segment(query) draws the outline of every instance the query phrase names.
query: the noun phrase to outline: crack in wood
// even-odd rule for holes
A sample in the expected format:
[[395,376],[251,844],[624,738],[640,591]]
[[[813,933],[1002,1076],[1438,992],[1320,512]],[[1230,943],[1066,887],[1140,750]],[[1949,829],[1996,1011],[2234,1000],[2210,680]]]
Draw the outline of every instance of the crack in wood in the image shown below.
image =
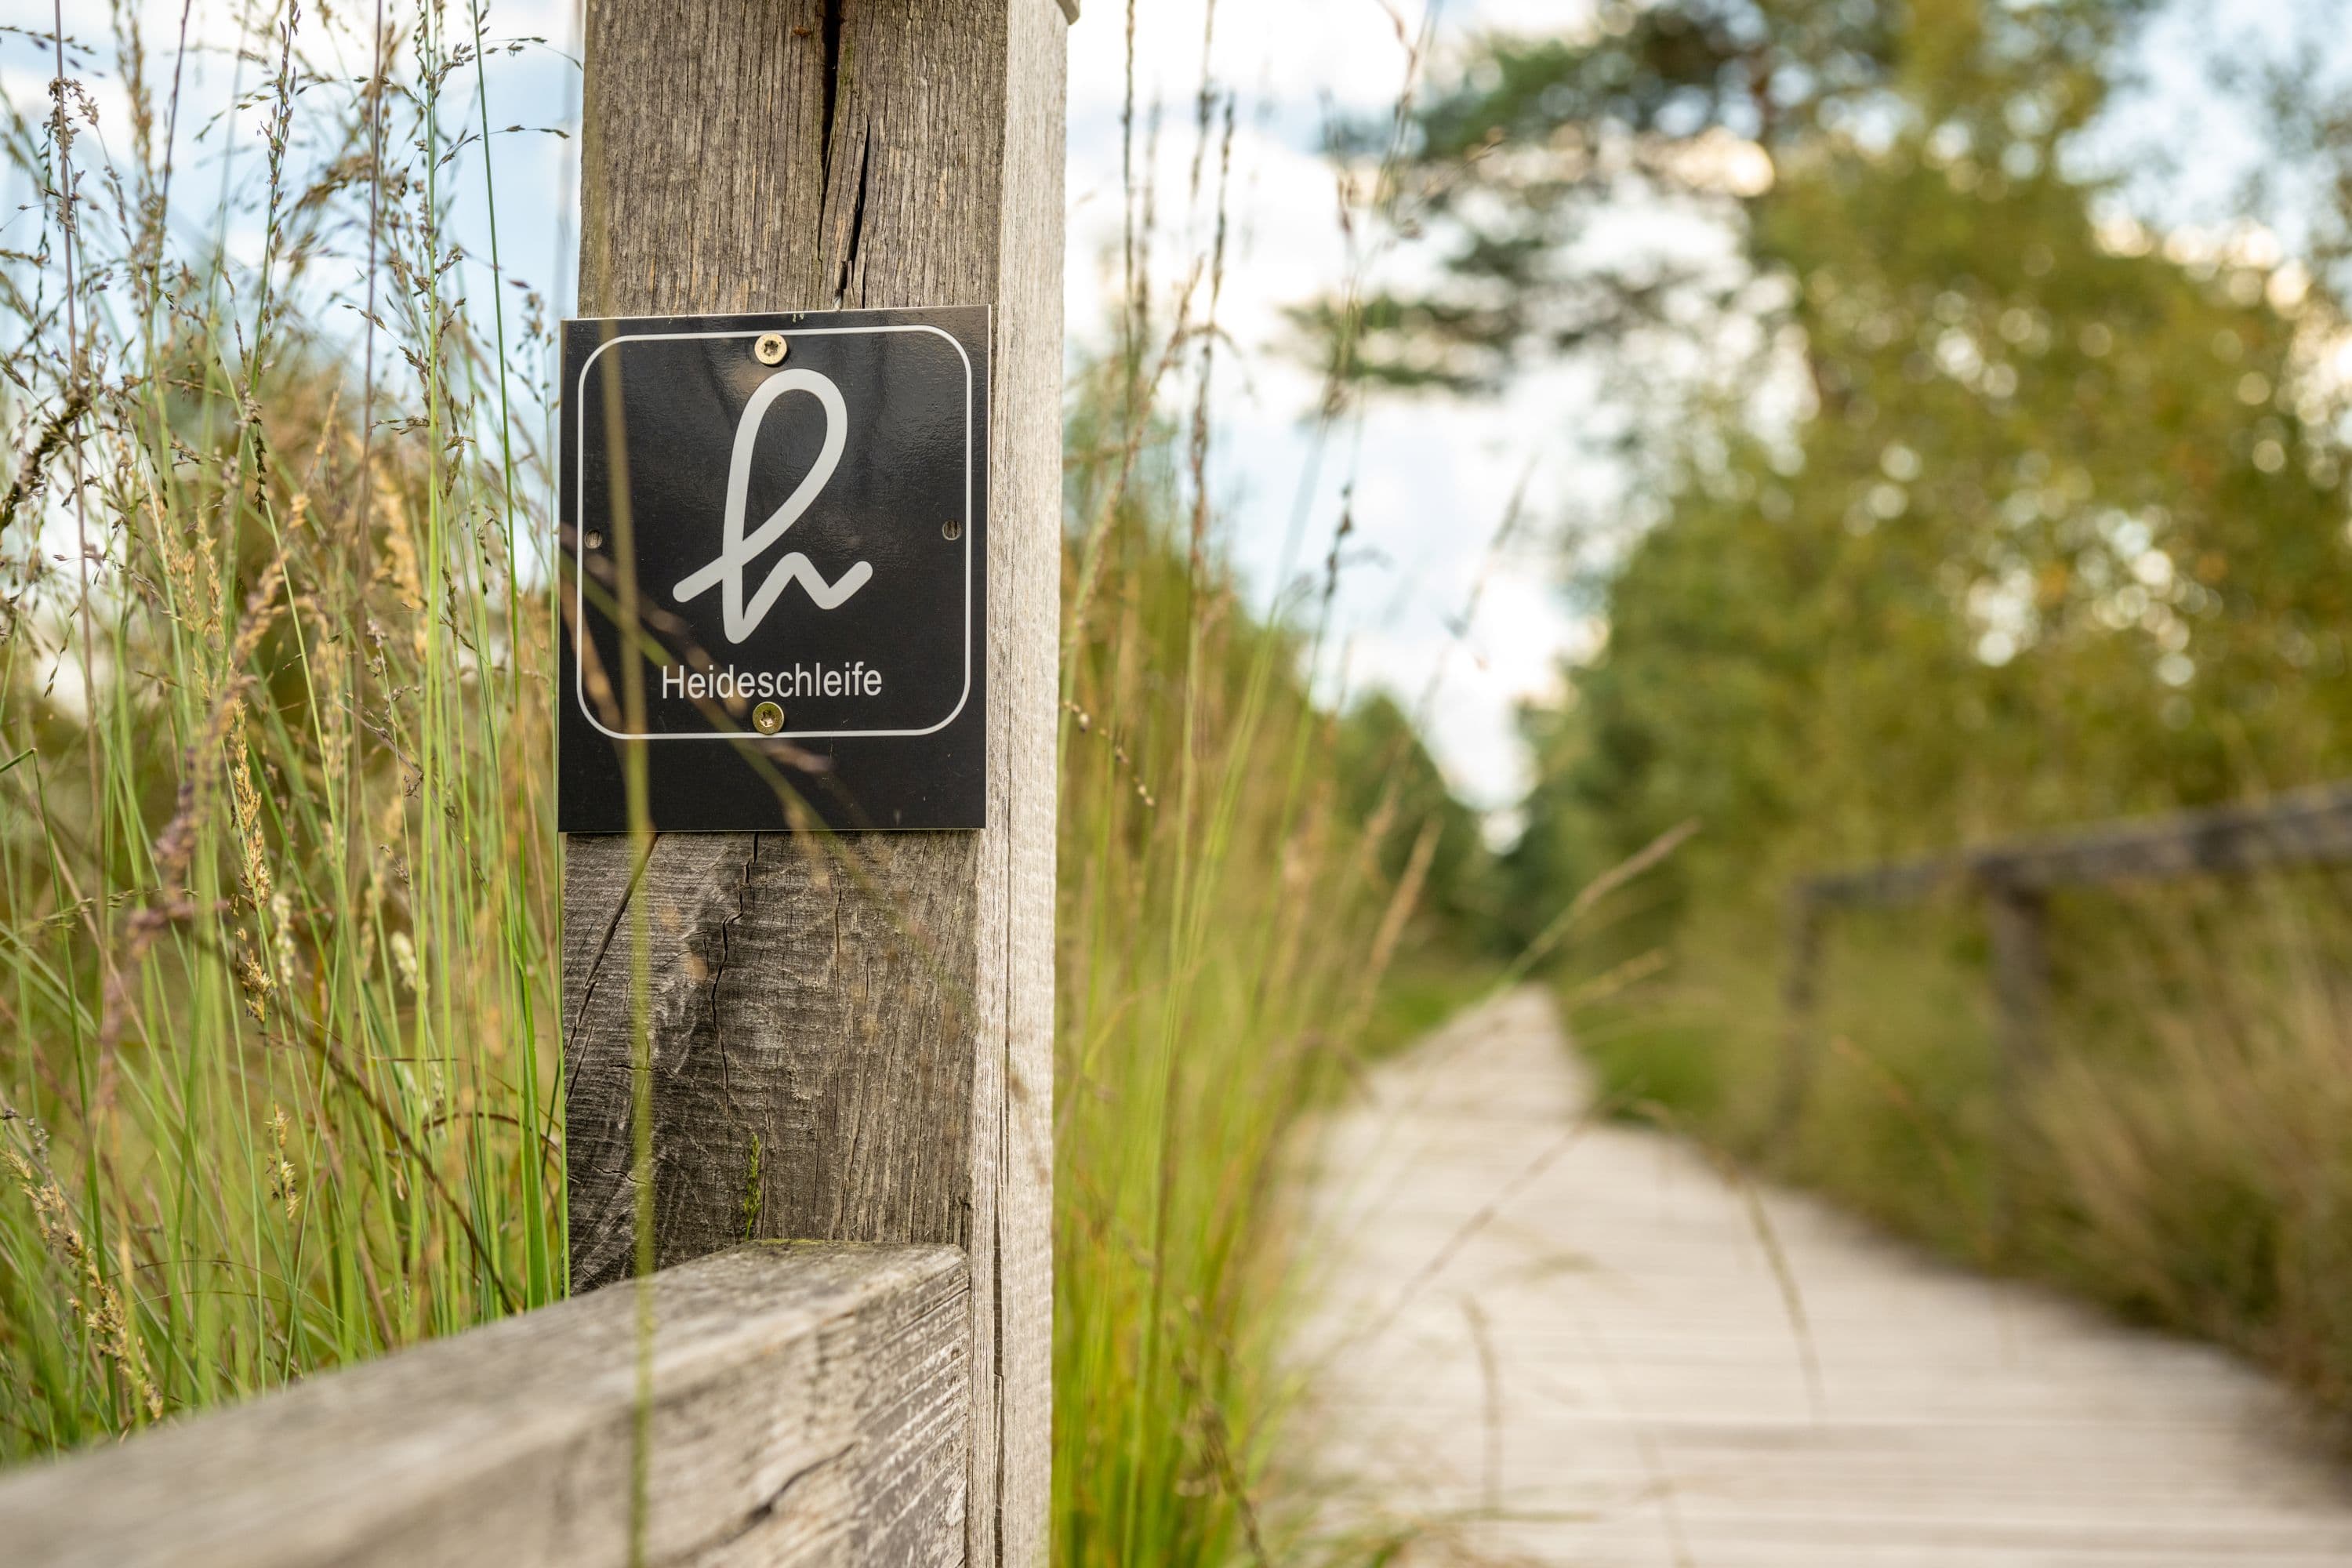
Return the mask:
[[719,1059],[720,1097],[731,1113],[737,1110],[731,1073],[731,1059],[725,1034],[720,983],[727,972],[731,955],[731,930],[744,918],[759,850],[759,835],[751,834],[740,873],[736,882],[736,903],[734,912],[720,921],[718,929],[719,952],[709,987],[709,1004],[713,1046]]
[[682,1554],[665,1559],[659,1568],[676,1568],[704,1562],[747,1537],[778,1514],[788,1498],[803,1481],[848,1458],[857,1447],[854,1441],[815,1459],[789,1475],[771,1494],[753,1506],[733,1527]]
[[859,169],[850,218],[848,234],[834,290],[836,306],[846,303],[851,277],[859,257],[865,222],[871,168],[872,127],[869,123],[860,142]]
[[823,53],[819,167],[820,189],[831,192],[832,152],[837,109],[844,16],[846,0],[823,0],[819,30]]

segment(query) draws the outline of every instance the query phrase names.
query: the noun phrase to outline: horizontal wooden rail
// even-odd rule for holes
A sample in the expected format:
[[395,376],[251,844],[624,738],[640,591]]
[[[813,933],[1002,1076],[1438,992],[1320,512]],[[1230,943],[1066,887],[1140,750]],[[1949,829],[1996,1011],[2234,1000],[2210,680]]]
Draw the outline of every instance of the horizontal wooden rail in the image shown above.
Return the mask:
[[1795,1135],[1819,1070],[1816,1021],[1825,923],[1832,910],[1913,904],[1949,889],[1980,897],[1987,915],[1997,1021],[1996,1044],[2003,1156],[1996,1171],[1994,1231],[2005,1236],[2009,1218],[2007,1175],[2027,1141],[2025,1107],[2032,1082],[2046,1061],[2045,1023],[2049,973],[2046,931],[2049,895],[2059,889],[2352,863],[2352,783],[2338,783],[2284,795],[2270,801],[2109,823],[2066,835],[1991,845],[1933,858],[1852,869],[1804,879],[1791,889],[1784,992],[1785,1021],[1777,1123],[1783,1142]]
[[[626,1282],[92,1452],[0,1478],[0,1557],[11,1564],[274,1568],[310,1565],[434,1564],[437,1568],[588,1568],[629,1563],[637,1356],[636,1289]],[[781,1243],[731,1250],[656,1276],[646,1563],[678,1565],[961,1563],[970,1419],[968,1268],[952,1247]]]
[[2230,805],[2109,824],[2077,833],[1995,845],[1936,858],[1865,868],[1811,878],[1800,884],[1800,897],[1824,906],[1889,906],[1914,902],[1941,890],[1976,884],[2030,889],[2255,871],[2300,865],[2352,862],[2352,785],[2336,784],[2291,794],[2263,804]]

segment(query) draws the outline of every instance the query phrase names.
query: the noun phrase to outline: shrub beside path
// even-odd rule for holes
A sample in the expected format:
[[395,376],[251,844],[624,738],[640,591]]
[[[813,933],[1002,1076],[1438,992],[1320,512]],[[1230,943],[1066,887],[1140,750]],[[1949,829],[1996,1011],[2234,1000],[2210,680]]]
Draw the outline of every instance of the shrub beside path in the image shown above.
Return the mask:
[[1328,1128],[1314,1194],[1325,1287],[1296,1350],[1311,1390],[1301,1426],[1339,1521],[1366,1531],[1412,1530],[1406,1563],[1570,1563],[1601,1568],[2203,1568],[2221,1563],[2284,1568],[2352,1563],[2352,1487],[2302,1428],[2290,1399],[2222,1351],[2127,1328],[2037,1289],[1976,1277],[1886,1239],[1802,1194],[1744,1187],[1681,1140],[1590,1119],[1587,1082],[1545,994],[1528,987],[1474,1010],[1370,1078],[1363,1096]]

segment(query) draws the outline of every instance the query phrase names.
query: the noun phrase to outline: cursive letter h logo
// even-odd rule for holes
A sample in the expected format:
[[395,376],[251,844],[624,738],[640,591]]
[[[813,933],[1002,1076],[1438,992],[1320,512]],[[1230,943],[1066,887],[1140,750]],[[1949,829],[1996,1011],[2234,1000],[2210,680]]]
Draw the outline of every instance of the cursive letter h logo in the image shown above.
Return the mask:
[[[732,450],[725,504],[722,553],[719,558],[677,583],[673,598],[682,604],[723,583],[724,632],[730,643],[740,643],[757,628],[789,583],[798,580],[819,608],[832,610],[853,596],[873,575],[869,563],[857,561],[835,583],[828,584],[805,555],[796,551],[786,554],[745,604],[743,574],[750,563],[792,527],[830,479],[845,446],[846,411],[840,392],[829,378],[809,370],[793,369],[772,375],[751,396],[740,417]],[[824,444],[815,463],[782,505],[751,534],[744,533],[744,517],[751,462],[758,432],[769,406],[786,392],[798,390],[812,394],[824,407],[826,422]]]

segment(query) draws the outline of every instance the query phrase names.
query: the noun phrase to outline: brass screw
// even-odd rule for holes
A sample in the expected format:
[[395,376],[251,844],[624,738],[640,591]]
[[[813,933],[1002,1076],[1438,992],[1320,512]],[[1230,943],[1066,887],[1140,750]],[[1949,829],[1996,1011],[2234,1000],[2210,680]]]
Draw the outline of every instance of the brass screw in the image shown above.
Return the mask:
[[754,346],[755,356],[762,364],[772,365],[782,363],[787,355],[788,344],[782,333],[771,331],[761,335],[756,341]]
[[950,518],[943,523],[941,531],[944,539],[953,542],[961,537],[961,526],[960,520]]
[[585,537],[585,542],[586,548],[592,551],[600,550],[603,544],[603,537],[601,532],[590,531]]
[[759,703],[752,711],[752,721],[756,731],[764,735],[773,735],[781,731],[785,722],[785,712],[780,705],[771,700]]

